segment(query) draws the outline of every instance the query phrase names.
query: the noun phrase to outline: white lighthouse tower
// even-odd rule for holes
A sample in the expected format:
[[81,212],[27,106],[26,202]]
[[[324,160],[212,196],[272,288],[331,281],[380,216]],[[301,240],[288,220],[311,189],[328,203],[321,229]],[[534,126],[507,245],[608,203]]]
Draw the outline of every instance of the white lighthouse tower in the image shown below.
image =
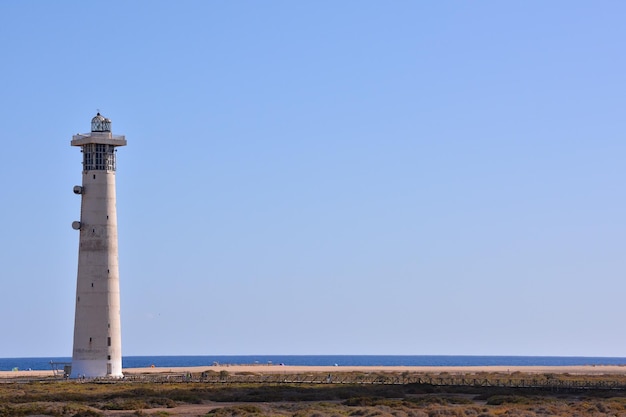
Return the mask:
[[91,133],[73,135],[71,146],[80,146],[83,156],[82,186],[74,186],[74,193],[81,195],[81,212],[80,221],[73,222],[72,227],[80,232],[73,351],[71,377],[122,377],[120,305],[115,175],[116,167],[116,147],[127,145],[125,137],[111,134],[111,121],[98,113],[91,121]]

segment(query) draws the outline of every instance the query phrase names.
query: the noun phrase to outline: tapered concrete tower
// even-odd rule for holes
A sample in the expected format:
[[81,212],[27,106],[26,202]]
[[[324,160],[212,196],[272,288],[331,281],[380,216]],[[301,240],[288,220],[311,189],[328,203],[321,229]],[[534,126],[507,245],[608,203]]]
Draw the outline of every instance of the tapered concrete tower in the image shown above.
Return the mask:
[[73,135],[71,146],[80,146],[83,156],[82,186],[74,186],[74,193],[81,196],[81,212],[80,221],[73,222],[72,227],[80,231],[73,352],[71,377],[123,377],[122,370],[118,249],[115,176],[116,166],[116,147],[128,144],[123,136],[111,135],[111,121],[98,113],[92,120],[90,133]]

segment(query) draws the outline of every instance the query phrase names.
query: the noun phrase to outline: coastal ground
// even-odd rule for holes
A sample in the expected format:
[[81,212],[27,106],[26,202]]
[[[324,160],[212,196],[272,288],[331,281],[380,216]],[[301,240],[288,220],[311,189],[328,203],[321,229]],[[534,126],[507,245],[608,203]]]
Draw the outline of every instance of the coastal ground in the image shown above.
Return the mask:
[[[445,367],[367,366],[331,366],[224,365],[180,368],[158,367],[124,369],[127,379],[118,381],[65,380],[53,377],[52,371],[0,371],[0,417],[26,416],[93,417],[156,416],[188,417],[281,416],[304,417],[342,416],[421,417],[472,417],[607,416],[626,417],[626,367],[619,366]],[[370,383],[332,383],[291,383],[289,378],[298,375],[324,376],[330,374],[337,378],[351,376],[353,382],[369,375],[403,376],[426,375],[449,378],[455,376],[494,381],[508,381],[518,379],[596,384],[595,388],[573,389],[556,385],[552,387],[521,387],[497,385],[467,386],[443,386],[426,383]],[[273,382],[260,383],[232,382],[237,375],[269,377]],[[226,377],[203,383],[197,377],[201,374]],[[195,375],[193,380],[180,379],[180,375]],[[162,376],[177,376],[168,380]]]

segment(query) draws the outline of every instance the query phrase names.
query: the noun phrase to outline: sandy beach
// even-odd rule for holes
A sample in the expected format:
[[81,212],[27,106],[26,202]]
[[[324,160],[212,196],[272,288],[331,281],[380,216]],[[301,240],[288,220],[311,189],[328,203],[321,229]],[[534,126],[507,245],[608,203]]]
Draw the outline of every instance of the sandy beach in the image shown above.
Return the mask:
[[454,367],[444,366],[291,366],[287,365],[283,366],[277,365],[268,366],[260,365],[221,365],[217,366],[208,366],[181,368],[131,368],[123,370],[125,374],[130,374],[162,372],[201,372],[209,370],[220,372],[224,370],[230,373],[249,372],[278,374],[282,373],[291,374],[314,373],[357,372],[369,373],[374,372],[385,372],[400,373],[407,372],[439,374],[444,372],[452,374],[469,374],[483,372],[511,373],[515,372],[530,373],[565,373],[585,375],[618,374],[626,374],[626,367],[610,365],[582,366],[458,366]]
[[[626,366],[604,365],[569,366],[460,366],[456,367],[442,366],[309,366],[255,365],[209,365],[193,367],[162,367],[128,368],[123,371],[125,375],[151,374],[158,373],[192,373],[208,371],[236,373],[247,372],[262,374],[295,374],[320,373],[357,372],[368,373],[377,372],[400,373],[406,372],[438,374],[442,373],[457,374],[473,374],[483,372],[512,373],[517,372],[532,374],[555,373],[566,373],[576,375],[611,375],[626,374]],[[53,376],[53,370],[22,370],[18,371],[0,371],[0,378],[49,377]]]

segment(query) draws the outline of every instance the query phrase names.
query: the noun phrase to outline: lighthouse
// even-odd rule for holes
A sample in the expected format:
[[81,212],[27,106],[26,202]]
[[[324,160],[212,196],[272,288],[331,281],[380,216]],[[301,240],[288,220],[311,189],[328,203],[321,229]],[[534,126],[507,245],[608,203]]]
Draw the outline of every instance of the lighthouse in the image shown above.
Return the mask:
[[98,113],[91,121],[91,132],[72,136],[71,145],[82,148],[82,185],[74,186],[73,192],[81,197],[80,220],[72,222],[72,227],[79,232],[79,244],[74,333],[71,377],[122,377],[121,329],[116,200],[116,148],[127,144],[125,136],[111,134],[111,121]]

